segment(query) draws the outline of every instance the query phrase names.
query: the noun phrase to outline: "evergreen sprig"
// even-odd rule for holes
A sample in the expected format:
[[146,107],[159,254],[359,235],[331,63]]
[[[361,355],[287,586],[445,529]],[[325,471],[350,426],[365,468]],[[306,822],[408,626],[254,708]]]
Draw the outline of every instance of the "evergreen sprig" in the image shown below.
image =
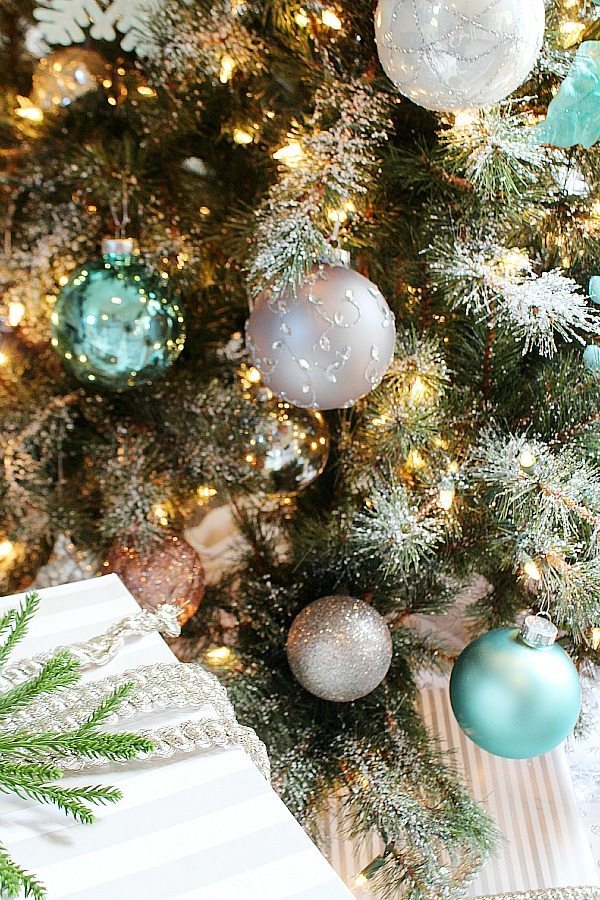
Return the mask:
[[[130,684],[122,684],[92,710],[84,723],[75,729],[64,732],[31,732],[24,730],[10,730],[10,717],[13,712],[24,710],[44,693],[52,693],[77,682],[80,677],[79,662],[66,651],[61,651],[46,662],[38,674],[0,694],[0,785],[0,792],[13,794],[22,799],[32,799],[39,803],[52,804],[82,823],[91,823],[96,818],[92,807],[116,802],[123,796],[118,789],[108,786],[90,785],[65,787],[60,784],[63,775],[61,760],[75,757],[81,759],[102,757],[110,760],[131,759],[152,749],[152,743],[145,738],[129,733],[107,733],[98,729],[118,708],[132,688]],[[29,623],[39,607],[40,597],[36,592],[30,592],[19,607],[4,614],[0,622],[0,633],[9,630],[0,647],[0,658],[4,664],[15,645],[25,637]],[[0,888],[8,898],[17,897],[21,891],[37,900],[43,900],[45,893],[43,886],[14,862],[6,848],[0,846]]]

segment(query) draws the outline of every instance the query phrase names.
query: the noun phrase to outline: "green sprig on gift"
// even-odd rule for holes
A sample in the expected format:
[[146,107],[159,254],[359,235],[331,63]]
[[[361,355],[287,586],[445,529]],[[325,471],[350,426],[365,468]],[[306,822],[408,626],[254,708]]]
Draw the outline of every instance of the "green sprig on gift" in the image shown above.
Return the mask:
[[[126,682],[105,698],[79,727],[65,732],[3,731],[3,725],[13,712],[23,709],[42,695],[54,692],[78,682],[80,678],[79,662],[67,651],[58,651],[36,675],[0,694],[0,791],[42,803],[53,804],[82,823],[92,823],[95,817],[92,807],[117,802],[123,795],[115,787],[92,785],[65,787],[60,784],[63,774],[60,761],[66,757],[120,759],[129,759],[153,749],[152,743],[144,737],[129,733],[106,733],[98,729],[117,709],[130,692],[132,686]],[[28,594],[19,608],[9,610],[0,617],[0,668],[5,664],[16,644],[23,639],[40,603],[39,594],[33,592]],[[45,888],[34,876],[23,869],[12,859],[7,849],[0,843],[0,890],[6,898],[15,898],[20,894],[40,900],[46,896]]]

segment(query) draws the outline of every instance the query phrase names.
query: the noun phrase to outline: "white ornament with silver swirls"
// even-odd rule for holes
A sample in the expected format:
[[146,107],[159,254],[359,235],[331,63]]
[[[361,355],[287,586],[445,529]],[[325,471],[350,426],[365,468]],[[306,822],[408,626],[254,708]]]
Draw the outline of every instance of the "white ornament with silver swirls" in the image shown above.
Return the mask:
[[265,292],[259,297],[246,325],[247,344],[253,363],[260,372],[264,382],[276,395],[296,406],[321,410],[350,407],[380,383],[392,360],[395,342],[395,326],[394,317],[377,286],[340,260],[317,264],[295,292],[290,287],[277,295]]
[[446,111],[491,105],[507,97],[524,82],[534,66],[543,41],[545,17],[544,0],[447,0],[379,0],[375,21],[376,42],[381,63],[386,73],[402,94],[427,109]]

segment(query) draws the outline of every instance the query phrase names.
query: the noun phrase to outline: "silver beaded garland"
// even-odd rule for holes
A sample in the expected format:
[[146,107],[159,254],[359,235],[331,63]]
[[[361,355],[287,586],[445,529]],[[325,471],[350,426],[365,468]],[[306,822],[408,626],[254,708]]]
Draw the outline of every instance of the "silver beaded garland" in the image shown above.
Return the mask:
[[294,292],[291,288],[276,296],[266,292],[260,296],[246,326],[247,343],[253,363],[262,375],[264,383],[279,397],[297,406],[315,409],[348,408],[380,383],[392,359],[395,342],[394,317],[377,286],[360,274],[341,264],[322,263],[314,267],[310,275]]
[[526,79],[535,64],[542,43],[544,31],[544,0],[457,0],[450,2],[435,0],[379,0],[375,23],[376,42],[381,63],[386,73],[401,93],[425,108],[445,111],[490,105],[507,97]]
[[392,660],[392,642],[389,629],[382,615],[362,600],[342,595],[323,597],[305,607],[295,619],[289,631],[286,648],[289,665],[295,678],[307,691],[323,699],[336,702],[350,702],[368,694],[376,688],[386,676]]

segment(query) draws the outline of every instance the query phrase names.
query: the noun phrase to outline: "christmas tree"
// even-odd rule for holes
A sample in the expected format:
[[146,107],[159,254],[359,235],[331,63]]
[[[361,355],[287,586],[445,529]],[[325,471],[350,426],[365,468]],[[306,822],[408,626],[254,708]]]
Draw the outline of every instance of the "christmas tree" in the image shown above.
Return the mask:
[[[600,593],[600,245],[600,7],[588,0],[500,0],[492,4],[380,2],[374,22],[374,4],[341,0],[105,0],[0,0],[1,205],[4,239],[0,262],[0,586],[5,593],[54,576],[117,571],[141,602],[178,598],[186,623],[178,652],[211,666],[226,682],[240,719],[256,729],[269,748],[276,788],[302,824],[315,831],[331,796],[342,796],[349,834],[379,833],[383,849],[360,877],[388,897],[458,897],[497,841],[494,826],[469,796],[419,716],[417,675],[422,668],[449,670],[454,655],[416,622],[446,611],[474,581],[482,588],[463,613],[473,637],[513,626],[525,610],[550,619],[559,631],[555,650],[589,673],[600,660]],[[207,581],[189,533],[217,508],[228,516],[237,548]],[[509,720],[499,753],[525,757],[531,750],[512,746]]]

